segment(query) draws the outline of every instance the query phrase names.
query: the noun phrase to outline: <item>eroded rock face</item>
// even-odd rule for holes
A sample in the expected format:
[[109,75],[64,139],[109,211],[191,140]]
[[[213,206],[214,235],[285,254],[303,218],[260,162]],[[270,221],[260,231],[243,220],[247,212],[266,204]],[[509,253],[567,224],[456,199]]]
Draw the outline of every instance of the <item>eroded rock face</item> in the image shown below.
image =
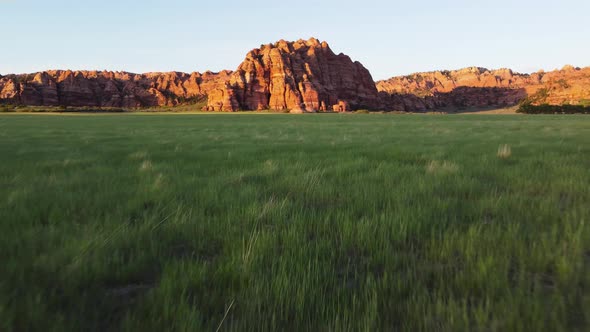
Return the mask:
[[226,83],[215,88],[209,91],[208,98],[208,103],[204,110],[211,111],[218,111],[231,112],[235,111],[239,109],[239,105],[236,99],[234,91],[230,88],[229,84]]
[[0,98],[1,102],[37,106],[79,106],[102,107],[126,107],[173,106],[187,101],[193,98],[204,97],[229,79],[231,72],[225,71],[218,73],[195,73],[189,74],[176,72],[136,74],[124,72],[98,71],[84,71],[57,70],[21,75],[9,75],[0,77]]
[[536,103],[562,104],[566,103],[575,104],[590,97],[590,68],[575,68],[571,66],[567,66],[560,70],[549,72],[539,72],[531,74],[518,74],[509,69],[491,70],[475,67],[466,68],[454,71],[438,71],[391,78],[387,80],[377,82],[377,87],[388,109],[407,111],[423,111],[431,109],[450,107],[465,107],[510,106],[515,105],[527,97],[534,98]]
[[58,106],[123,107],[128,108],[177,105],[207,98],[208,102],[203,110],[216,111],[259,110],[268,109],[298,112],[333,111],[341,112],[364,108],[413,112],[448,108],[513,106],[528,97],[533,103],[572,104],[590,101],[590,68],[567,66],[560,70],[527,74],[518,74],[509,69],[491,70],[473,67],[452,71],[439,71],[396,77],[375,83],[367,69],[344,54],[335,55],[326,43],[313,38],[294,42],[281,41],[250,51],[236,71],[209,72],[188,74],[176,72],[136,74],[126,72],[53,70],[30,74],[0,76],[0,103],[18,104],[36,106]]
[[321,42],[314,38],[305,41],[287,42],[282,40],[274,44],[265,45],[248,53],[245,60],[231,76],[227,85],[213,95],[209,95],[209,108],[215,110],[234,110],[238,109],[257,110],[269,109],[278,110],[301,110],[309,112],[331,110],[332,105],[345,103],[352,108],[378,108],[380,104],[379,95],[371,75],[359,62],[353,62],[348,56],[341,54],[335,55],[326,42]]

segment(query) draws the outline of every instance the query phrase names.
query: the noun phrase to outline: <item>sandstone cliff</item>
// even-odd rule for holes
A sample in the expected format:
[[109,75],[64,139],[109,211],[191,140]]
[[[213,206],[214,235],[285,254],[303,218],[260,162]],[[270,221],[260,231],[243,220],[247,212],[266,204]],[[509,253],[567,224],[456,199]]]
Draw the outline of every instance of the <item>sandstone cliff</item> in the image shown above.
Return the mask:
[[209,95],[208,110],[233,111],[239,109],[255,110],[270,109],[276,110],[309,111],[307,112],[334,110],[341,111],[350,108],[378,108],[380,104],[378,92],[369,71],[358,62],[354,62],[346,55],[333,53],[327,43],[313,38],[306,41],[287,42],[282,40],[274,44],[263,45],[261,48],[250,51],[243,62],[231,76],[228,82]]
[[155,106],[172,106],[195,99],[203,98],[219,84],[227,80],[232,72],[225,71],[218,73],[207,72],[203,74],[199,73],[186,74],[177,72],[136,74],[124,72],[98,71],[85,71],[56,70],[22,75],[8,75],[0,77],[0,102],[36,106],[80,106],[103,107],[124,107],[129,108]]
[[562,69],[546,73],[542,71],[531,74],[524,74],[514,73],[511,69],[490,70],[483,68],[473,67],[452,71],[438,71],[391,78],[387,80],[377,82],[377,87],[388,109],[411,111],[433,109],[449,107],[466,107],[505,106],[515,105],[527,97],[533,98],[535,103],[564,104],[576,104],[590,98],[590,68],[575,68],[571,66],[567,66]]
[[406,111],[419,111],[468,107],[492,107],[513,106],[528,97],[533,103],[566,104],[590,103],[590,68],[577,68],[567,66],[560,70],[527,74],[514,73],[511,69],[491,70],[475,67],[452,71],[439,71],[396,77],[375,83],[367,69],[344,54],[336,55],[325,42],[312,38],[293,42],[282,41],[262,46],[249,52],[236,71],[223,71],[219,73],[181,73],[177,72],[136,74],[126,72],[53,70],[29,74],[0,76],[0,104],[11,104],[36,106],[111,107],[135,108],[139,107],[168,106],[207,100],[205,110],[218,111],[255,110],[270,109],[296,112],[343,111],[363,108]]

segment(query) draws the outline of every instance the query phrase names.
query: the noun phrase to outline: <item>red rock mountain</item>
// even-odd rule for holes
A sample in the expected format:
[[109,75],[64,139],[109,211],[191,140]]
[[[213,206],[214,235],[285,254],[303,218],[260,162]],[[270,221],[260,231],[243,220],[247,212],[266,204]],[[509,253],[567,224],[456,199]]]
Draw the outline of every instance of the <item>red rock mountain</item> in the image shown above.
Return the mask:
[[20,75],[9,75],[0,77],[0,102],[36,106],[80,106],[103,107],[123,107],[130,108],[154,106],[172,106],[194,99],[203,98],[221,82],[226,81],[232,72],[224,71],[217,73],[207,72],[203,74],[197,73],[188,74],[175,72],[136,74],[124,72],[98,71],[84,71],[56,70]]
[[313,38],[306,41],[287,42],[282,40],[274,44],[265,45],[248,53],[245,60],[231,76],[229,81],[223,86],[209,94],[208,109],[218,111],[233,111],[238,109],[257,110],[269,109],[280,110],[307,111],[346,110],[346,108],[378,108],[380,104],[379,95],[369,71],[358,62],[354,62],[346,55],[333,53],[327,43]]
[[508,69],[491,70],[475,67],[452,71],[438,71],[391,78],[387,80],[377,82],[377,87],[381,94],[384,101],[389,109],[393,109],[410,111],[454,107],[512,106],[518,103],[527,97],[531,97],[537,103],[560,104],[575,104],[590,99],[590,67],[584,68],[575,68],[571,66],[567,66],[562,69],[546,73],[542,71],[531,74],[520,74]]
[[117,107],[132,108],[158,106],[170,106],[207,100],[204,110],[225,111],[274,109],[299,112],[308,111],[341,111],[360,108],[409,111],[419,111],[452,108],[514,105],[528,97],[535,103],[573,104],[590,102],[590,68],[576,68],[568,66],[558,71],[517,74],[508,69],[492,70],[474,67],[453,71],[439,71],[396,77],[375,83],[367,69],[344,54],[336,55],[325,42],[312,38],[293,42],[281,41],[250,51],[236,71],[223,71],[219,73],[181,73],[177,72],[136,74],[124,72],[55,70],[29,74],[0,76],[0,104],[43,106],[64,106]]

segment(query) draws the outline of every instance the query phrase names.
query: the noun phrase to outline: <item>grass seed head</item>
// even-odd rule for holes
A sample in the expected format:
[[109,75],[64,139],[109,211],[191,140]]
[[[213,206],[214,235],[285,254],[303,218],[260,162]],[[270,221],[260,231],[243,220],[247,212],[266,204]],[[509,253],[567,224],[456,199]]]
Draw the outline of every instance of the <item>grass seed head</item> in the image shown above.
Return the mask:
[[502,159],[506,159],[510,158],[511,154],[511,149],[510,145],[506,144],[499,146],[497,154],[498,158]]
[[140,171],[148,171],[152,169],[152,164],[150,160],[144,160],[140,166]]
[[430,161],[426,168],[427,173],[436,174],[454,173],[458,171],[459,170],[459,166],[455,163],[450,161],[443,161],[434,160]]

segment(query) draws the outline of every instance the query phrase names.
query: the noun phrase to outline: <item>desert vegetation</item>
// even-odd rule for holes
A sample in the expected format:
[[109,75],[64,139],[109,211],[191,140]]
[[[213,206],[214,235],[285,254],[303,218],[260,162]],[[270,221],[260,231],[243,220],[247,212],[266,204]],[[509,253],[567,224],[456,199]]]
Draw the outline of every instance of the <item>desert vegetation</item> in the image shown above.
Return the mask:
[[8,104],[0,105],[0,113],[121,113],[125,112],[130,113],[140,112],[147,113],[161,112],[174,113],[201,112],[202,107],[206,104],[206,99],[190,99],[188,100],[183,100],[183,103],[175,106],[162,106],[130,108],[131,107],[106,107],[84,106],[36,106],[14,105]]
[[590,106],[582,104],[578,105],[570,105],[566,104],[562,105],[553,105],[545,104],[535,105],[526,101],[521,104],[517,110],[518,113],[531,114],[590,114]]
[[0,265],[0,331],[216,331],[274,330],[527,331],[584,331],[590,323],[590,171],[590,119],[586,116],[438,116],[377,114],[287,115],[155,115],[141,114],[50,116],[20,114],[0,116],[0,246],[3,261]]

